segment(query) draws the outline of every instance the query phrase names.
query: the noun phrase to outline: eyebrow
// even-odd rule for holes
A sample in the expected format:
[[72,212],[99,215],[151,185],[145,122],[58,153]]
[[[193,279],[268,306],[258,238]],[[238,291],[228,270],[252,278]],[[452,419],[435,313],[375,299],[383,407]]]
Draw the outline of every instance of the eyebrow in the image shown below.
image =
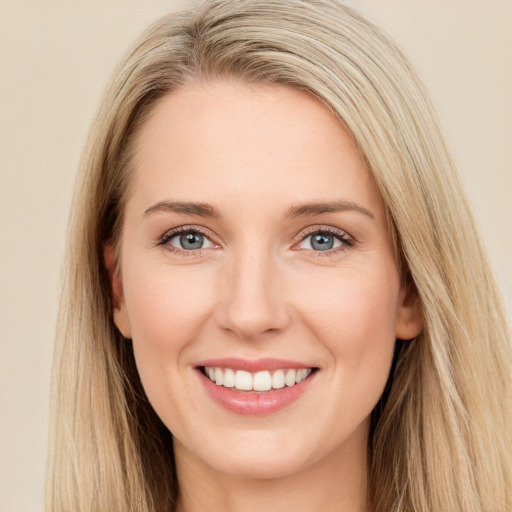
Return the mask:
[[219,211],[214,207],[206,203],[180,202],[161,201],[145,210],[144,215],[146,216],[158,211],[163,211],[194,215],[202,217],[217,218],[221,216]]
[[[319,215],[326,213],[332,213],[350,211],[354,211],[362,214],[372,219],[376,218],[371,211],[356,203],[344,200],[316,203],[306,203],[291,207],[284,213],[284,219],[292,217],[301,217]],[[208,203],[182,202],[161,201],[145,210],[144,215],[146,216],[159,211],[163,211],[193,215],[209,218],[221,218],[220,211]]]
[[350,211],[354,211],[362,214],[372,219],[376,219],[373,213],[359,204],[350,201],[341,200],[336,201],[317,203],[307,203],[289,208],[285,214],[285,218],[293,217],[312,216],[327,213],[332,213]]

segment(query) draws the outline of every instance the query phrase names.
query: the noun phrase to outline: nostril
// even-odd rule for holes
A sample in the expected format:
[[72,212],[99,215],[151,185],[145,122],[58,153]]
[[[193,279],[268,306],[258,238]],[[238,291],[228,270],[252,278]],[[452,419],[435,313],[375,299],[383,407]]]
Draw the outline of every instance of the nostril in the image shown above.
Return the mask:
[[290,323],[291,317],[284,306],[276,303],[253,303],[233,302],[223,306],[218,310],[217,321],[220,328],[224,330],[232,333],[243,339],[252,340],[262,337],[266,337],[278,334],[287,328]]
[[285,329],[289,325],[290,317],[285,296],[283,292],[282,273],[278,273],[277,264],[268,253],[258,253],[257,246],[241,248],[239,253],[233,257],[233,267],[228,270],[218,291],[219,300],[217,304],[216,319],[218,326],[225,331],[232,333],[243,339],[252,340],[264,335],[273,335]]

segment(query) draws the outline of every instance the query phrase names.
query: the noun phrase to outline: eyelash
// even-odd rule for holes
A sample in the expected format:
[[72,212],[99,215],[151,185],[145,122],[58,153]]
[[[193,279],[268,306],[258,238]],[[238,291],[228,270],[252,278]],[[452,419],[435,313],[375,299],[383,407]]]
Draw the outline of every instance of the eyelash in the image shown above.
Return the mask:
[[331,236],[342,243],[339,247],[322,251],[309,250],[313,255],[315,257],[329,257],[351,248],[355,245],[355,240],[345,232],[331,226],[313,226],[313,227],[306,229],[306,231],[300,234],[300,239],[294,243],[294,246],[301,242],[305,241],[309,237],[316,234],[325,234]]
[[196,233],[200,234],[209,240],[215,245],[219,245],[213,242],[211,234],[199,227],[193,226],[181,226],[165,233],[162,237],[157,240],[157,246],[164,246],[166,250],[184,256],[196,256],[200,254],[203,249],[189,250],[180,249],[169,244],[169,241],[181,234],[190,233]]
[[[325,234],[333,237],[340,241],[341,246],[323,251],[308,250],[316,257],[328,257],[355,246],[355,240],[345,232],[331,226],[313,226],[300,234],[300,238],[293,243],[294,246],[304,241],[309,237],[316,234]],[[188,233],[196,233],[200,234],[209,240],[213,245],[219,245],[212,241],[212,237],[210,233],[197,226],[181,226],[167,232],[161,237],[157,239],[156,245],[165,247],[166,250],[184,256],[197,256],[205,249],[188,250],[180,249],[169,244],[169,241],[181,234]]]

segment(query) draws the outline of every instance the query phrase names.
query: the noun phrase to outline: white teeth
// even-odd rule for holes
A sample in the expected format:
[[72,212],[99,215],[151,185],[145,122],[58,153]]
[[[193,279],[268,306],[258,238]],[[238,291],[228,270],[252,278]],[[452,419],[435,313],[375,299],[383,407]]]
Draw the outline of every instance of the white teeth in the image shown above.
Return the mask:
[[240,390],[252,390],[253,388],[252,377],[251,373],[246,371],[238,370],[235,375],[235,387]]
[[280,389],[286,386],[290,387],[301,382],[310,375],[312,369],[279,369],[272,372],[267,370],[253,373],[242,370],[225,369],[216,367],[205,367],[205,374],[214,382],[218,385],[230,388],[235,388],[242,391],[268,391],[272,389]]
[[291,369],[287,371],[285,378],[285,385],[289,387],[294,385],[295,383],[296,371],[292,369]]
[[311,373],[311,369],[301,369],[296,371],[295,381],[296,383],[300,383],[303,380]]
[[234,371],[230,369],[226,369],[224,373],[223,384],[224,387],[228,387],[230,388],[235,386],[235,373]]
[[268,371],[262,371],[256,373],[253,378],[252,388],[256,391],[266,391],[272,389],[272,377]]
[[272,376],[272,388],[277,389],[283,388],[285,385],[285,380],[284,371],[282,370],[276,370]]

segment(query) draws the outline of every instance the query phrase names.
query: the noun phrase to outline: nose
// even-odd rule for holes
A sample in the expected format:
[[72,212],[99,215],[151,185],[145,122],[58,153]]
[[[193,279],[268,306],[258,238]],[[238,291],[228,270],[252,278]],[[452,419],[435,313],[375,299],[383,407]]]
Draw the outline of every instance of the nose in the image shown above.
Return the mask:
[[283,287],[283,274],[275,257],[269,254],[253,253],[239,257],[234,257],[222,279],[219,302],[216,313],[216,319],[219,327],[236,335],[240,338],[246,340],[254,340],[270,334],[275,334],[281,332],[287,328],[291,320],[291,309],[285,297],[285,291]]

